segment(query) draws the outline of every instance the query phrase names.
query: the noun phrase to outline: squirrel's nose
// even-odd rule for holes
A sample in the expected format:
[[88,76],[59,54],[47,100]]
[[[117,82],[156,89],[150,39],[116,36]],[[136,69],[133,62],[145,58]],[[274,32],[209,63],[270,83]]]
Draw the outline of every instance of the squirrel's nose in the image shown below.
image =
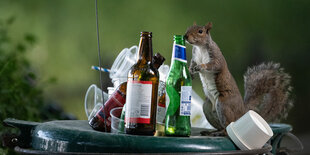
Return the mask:
[[188,35],[186,33],[184,36],[185,40],[187,40],[188,39]]

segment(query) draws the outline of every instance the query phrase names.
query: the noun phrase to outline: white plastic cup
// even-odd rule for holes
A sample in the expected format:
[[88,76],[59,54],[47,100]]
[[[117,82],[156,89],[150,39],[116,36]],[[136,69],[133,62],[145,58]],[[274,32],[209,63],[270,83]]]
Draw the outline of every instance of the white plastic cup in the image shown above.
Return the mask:
[[132,66],[136,63],[138,56],[138,47],[136,46],[132,46],[130,49],[126,48],[121,51],[113,63],[113,66],[112,64],[110,75],[109,75],[115,88],[116,88],[122,83],[127,81],[127,78],[128,72]]
[[123,122],[125,121],[120,119],[123,107],[115,107],[117,108],[113,108],[110,112],[111,118],[111,133],[124,133],[124,131],[121,131],[119,128],[119,124],[121,123],[125,123]]
[[262,148],[265,143],[273,136],[273,132],[268,124],[260,115],[255,112],[251,110],[250,110],[235,122],[231,122],[226,128],[227,132],[229,136],[232,140],[241,150],[245,150],[258,149]]
[[[108,94],[107,93],[103,91],[94,84],[91,84],[86,93],[84,101],[84,105],[85,113],[89,121],[92,118],[105,102],[108,98]],[[103,93],[103,97],[102,95]]]

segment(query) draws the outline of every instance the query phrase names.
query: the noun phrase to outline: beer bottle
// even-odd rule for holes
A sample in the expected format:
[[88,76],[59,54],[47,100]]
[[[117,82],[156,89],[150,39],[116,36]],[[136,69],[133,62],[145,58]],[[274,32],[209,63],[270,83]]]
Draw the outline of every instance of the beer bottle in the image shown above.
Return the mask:
[[100,131],[105,131],[110,132],[111,128],[111,117],[110,112],[113,108],[118,107],[123,107],[124,103],[125,105],[127,82],[125,82],[118,86],[118,87],[104,104],[104,106],[98,111],[94,117],[90,119],[89,124],[93,129]]
[[[163,63],[165,60],[165,59],[160,53],[156,53],[153,57],[153,62],[152,62],[154,67],[157,69],[159,69],[159,68]],[[120,119],[123,120],[124,120],[125,114],[126,104],[125,104],[122,111]],[[119,126],[119,130],[122,131],[124,130],[124,121],[120,121]],[[160,90],[157,91],[160,92]],[[159,98],[161,97],[157,97]],[[157,99],[159,100],[161,99]]]
[[165,132],[165,136],[190,136],[191,132],[190,116],[191,112],[191,98],[192,82],[190,74],[187,66],[185,42],[183,36],[179,35],[175,35],[174,38],[173,50],[172,55],[171,66],[168,77],[166,83],[166,94],[167,92],[166,101],[168,107],[166,113]]
[[126,102],[125,123],[125,130],[126,134],[145,135],[154,135],[156,122],[156,109],[159,78],[159,74],[157,70],[153,65],[152,60],[153,53],[152,46],[152,32],[141,32],[140,38],[139,49],[139,58],[137,62],[132,67],[129,71],[128,75],[127,88]]
[[[165,80],[160,80],[158,90],[159,88],[158,94],[157,109],[156,120],[157,122],[156,127],[156,131],[155,136],[164,136],[164,131],[165,123],[164,125],[166,113],[166,85]],[[162,79],[161,76],[160,79]]]
[[156,118],[157,123],[156,126],[156,132],[154,136],[164,136],[165,130],[164,131],[165,126],[164,121],[165,123],[166,109],[166,79],[168,75],[169,70],[169,66],[165,65],[158,69],[160,78],[159,82],[158,91],[157,111]]

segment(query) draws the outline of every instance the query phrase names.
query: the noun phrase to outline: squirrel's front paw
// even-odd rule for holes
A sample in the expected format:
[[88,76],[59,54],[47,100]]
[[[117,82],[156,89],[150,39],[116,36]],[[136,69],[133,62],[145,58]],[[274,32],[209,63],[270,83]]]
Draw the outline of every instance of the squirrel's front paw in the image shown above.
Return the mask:
[[191,75],[195,74],[195,72],[192,66],[190,66],[189,69],[189,71]]
[[201,71],[202,67],[199,65],[197,65],[193,67],[192,70],[194,73],[197,72]]

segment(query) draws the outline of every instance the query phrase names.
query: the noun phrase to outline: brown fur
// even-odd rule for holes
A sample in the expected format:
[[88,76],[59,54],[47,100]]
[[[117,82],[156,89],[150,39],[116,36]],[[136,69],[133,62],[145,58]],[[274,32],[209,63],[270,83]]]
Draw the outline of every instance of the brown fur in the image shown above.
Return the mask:
[[[245,75],[245,98],[244,102],[234,79],[229,70],[225,59],[216,43],[211,39],[210,31],[212,27],[212,23],[209,23],[204,26],[198,26],[195,24],[187,29],[185,36],[185,39],[191,44],[200,49],[201,53],[209,55],[210,60],[206,63],[197,62],[192,59],[190,66],[190,70],[191,74],[198,73],[201,75],[208,73],[212,73],[213,75],[217,91],[217,105],[214,100],[213,103],[207,98],[204,107],[204,112],[211,125],[220,130],[225,128],[230,122],[235,121],[250,109],[254,110],[261,114],[267,121],[274,121],[284,116],[283,112],[286,112],[291,107],[292,103],[289,99],[289,92],[291,91],[290,82],[290,76],[284,72],[279,66],[279,64],[268,63],[267,65],[263,64],[249,69]],[[204,86],[211,84],[202,80]],[[193,58],[197,54],[195,50],[193,50]],[[210,96],[209,92],[205,92],[207,97]],[[201,49],[205,50],[206,53],[201,52]]]
[[290,85],[290,81],[291,77],[286,73],[285,73],[283,68],[280,68],[280,64],[271,62],[266,64],[264,63],[253,67],[248,69],[244,76],[245,90],[245,95],[244,99],[246,104],[247,109],[250,109],[256,111],[261,115],[264,116],[264,119],[269,122],[278,122],[282,119],[287,117],[288,110],[292,108],[293,102],[290,96],[292,89]]

